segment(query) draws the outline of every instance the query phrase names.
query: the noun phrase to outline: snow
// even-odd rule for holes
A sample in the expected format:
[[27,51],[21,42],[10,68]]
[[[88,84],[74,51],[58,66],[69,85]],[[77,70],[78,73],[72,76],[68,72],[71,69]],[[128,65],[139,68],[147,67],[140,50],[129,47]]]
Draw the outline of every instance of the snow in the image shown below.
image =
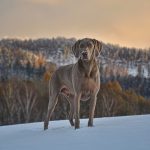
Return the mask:
[[[133,76],[137,76],[138,74],[138,67],[136,65],[132,65],[128,67],[127,66],[128,72],[128,74]],[[140,66],[142,67],[142,76],[146,78],[148,78],[149,77],[148,72],[148,71],[145,65]]]
[[128,74],[133,76],[137,76],[138,72],[137,67],[133,66],[135,67],[129,67],[128,70]]
[[48,130],[44,131],[43,128],[43,122],[37,123],[24,124],[5,126],[0,126],[0,150],[42,150],[46,149],[53,150],[69,150],[67,149],[76,150],[108,150],[150,150],[150,115],[142,115],[140,116],[134,116],[103,118],[98,118],[94,119],[95,127],[87,127],[87,119],[81,119],[81,128],[77,130],[70,126],[68,120],[58,121],[51,121]]

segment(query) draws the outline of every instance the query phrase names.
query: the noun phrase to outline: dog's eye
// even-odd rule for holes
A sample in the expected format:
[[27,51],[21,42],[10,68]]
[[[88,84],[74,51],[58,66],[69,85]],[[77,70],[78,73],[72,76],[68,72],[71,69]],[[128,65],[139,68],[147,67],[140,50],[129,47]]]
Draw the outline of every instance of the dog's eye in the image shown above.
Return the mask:
[[91,45],[93,44],[89,43],[86,45],[90,48],[93,46]]
[[84,44],[80,44],[80,48],[84,48]]

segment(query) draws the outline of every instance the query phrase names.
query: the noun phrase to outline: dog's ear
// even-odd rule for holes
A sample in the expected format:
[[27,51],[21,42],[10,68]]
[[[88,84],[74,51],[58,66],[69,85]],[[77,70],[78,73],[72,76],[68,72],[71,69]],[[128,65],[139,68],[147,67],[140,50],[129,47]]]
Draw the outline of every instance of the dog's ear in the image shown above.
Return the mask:
[[72,51],[76,58],[80,57],[79,56],[79,47],[81,40],[78,40],[72,47]]
[[100,53],[102,49],[102,43],[95,39],[92,39],[93,44],[94,43],[95,54],[96,58]]

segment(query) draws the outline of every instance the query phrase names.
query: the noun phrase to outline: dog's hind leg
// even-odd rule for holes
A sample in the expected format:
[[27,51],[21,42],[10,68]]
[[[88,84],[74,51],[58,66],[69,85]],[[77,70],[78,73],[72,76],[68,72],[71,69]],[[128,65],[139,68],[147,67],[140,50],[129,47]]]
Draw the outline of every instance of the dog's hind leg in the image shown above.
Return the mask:
[[53,112],[58,101],[58,94],[53,95],[55,96],[50,97],[49,101],[47,114],[44,122],[44,130],[48,129],[48,126],[50,118]]

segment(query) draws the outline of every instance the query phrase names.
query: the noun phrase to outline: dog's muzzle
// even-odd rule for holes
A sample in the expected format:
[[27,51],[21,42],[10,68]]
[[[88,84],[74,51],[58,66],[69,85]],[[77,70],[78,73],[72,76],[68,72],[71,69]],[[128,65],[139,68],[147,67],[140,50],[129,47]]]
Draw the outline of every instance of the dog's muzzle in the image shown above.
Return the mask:
[[85,51],[83,51],[82,54],[82,58],[84,59],[88,59],[88,53]]

